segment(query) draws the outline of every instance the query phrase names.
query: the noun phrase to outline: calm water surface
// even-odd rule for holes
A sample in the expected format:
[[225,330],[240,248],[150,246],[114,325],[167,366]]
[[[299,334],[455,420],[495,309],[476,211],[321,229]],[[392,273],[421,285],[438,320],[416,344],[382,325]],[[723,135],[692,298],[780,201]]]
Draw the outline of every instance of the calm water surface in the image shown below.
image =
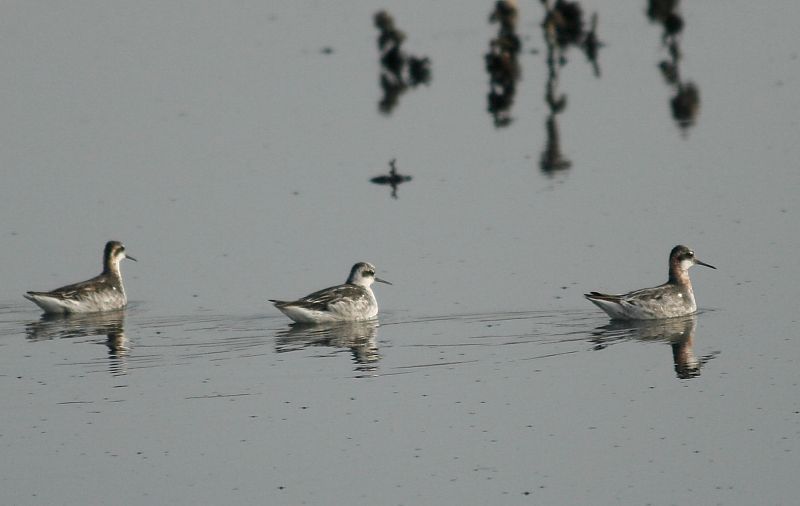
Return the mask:
[[[519,2],[516,65],[489,76],[485,56],[502,32],[489,18],[494,2],[349,2],[345,6],[307,1],[233,7],[210,2],[122,6],[90,1],[78,5],[8,4],[0,21],[0,58],[4,71],[0,201],[3,279],[0,289],[0,500],[5,504],[795,504],[800,460],[800,422],[796,252],[800,247],[799,49],[794,35],[798,6],[774,1],[767,10],[746,2],[680,6],[684,29],[667,37],[663,23],[648,18],[647,2],[582,2],[586,31],[595,12],[600,45],[594,65],[577,44],[560,53],[545,43],[540,2]],[[701,311],[695,317],[651,325],[613,324],[581,296],[586,290],[623,291],[664,282],[669,250],[682,242],[719,270],[691,270]],[[266,299],[296,297],[343,281],[354,261],[370,261],[393,286],[376,285],[380,322],[324,327],[293,327]],[[122,264],[130,305],[121,313],[45,320],[20,294],[85,279],[99,272],[102,245],[119,238],[139,261]],[[430,59],[431,79],[386,98],[372,15],[385,7],[405,34],[404,53]],[[399,174],[412,177],[394,188],[369,181],[388,172],[392,158]]]

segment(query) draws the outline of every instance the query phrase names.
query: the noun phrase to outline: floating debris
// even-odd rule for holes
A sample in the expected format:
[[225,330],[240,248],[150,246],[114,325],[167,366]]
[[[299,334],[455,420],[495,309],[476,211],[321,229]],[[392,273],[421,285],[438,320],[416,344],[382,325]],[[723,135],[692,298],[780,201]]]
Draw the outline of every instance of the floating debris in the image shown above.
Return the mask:
[[430,58],[424,57],[418,57],[405,54],[401,47],[405,39],[405,34],[396,27],[393,19],[388,12],[381,10],[374,15],[374,25],[379,29],[378,44],[380,55],[381,74],[379,82],[384,95],[379,103],[379,110],[385,114],[389,114],[397,104],[400,95],[405,92],[408,87],[415,87],[421,84],[429,84],[432,78]]
[[411,181],[412,180],[412,176],[398,174],[396,168],[396,159],[393,159],[389,162],[390,170],[388,175],[377,176],[370,179],[372,183],[380,185],[388,185],[392,188],[391,197],[397,200],[397,189],[400,184]]

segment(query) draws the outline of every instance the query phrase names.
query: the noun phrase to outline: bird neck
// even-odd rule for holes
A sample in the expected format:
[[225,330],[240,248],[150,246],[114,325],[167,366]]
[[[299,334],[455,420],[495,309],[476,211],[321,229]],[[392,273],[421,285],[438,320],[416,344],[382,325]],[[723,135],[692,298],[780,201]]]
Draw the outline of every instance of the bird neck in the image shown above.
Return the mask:
[[687,269],[683,269],[680,264],[671,264],[669,271],[669,283],[679,285],[690,287],[688,288],[691,289],[691,283],[689,275]]
[[108,275],[119,277],[120,276],[119,263],[120,263],[119,259],[108,258],[104,260],[103,274]]

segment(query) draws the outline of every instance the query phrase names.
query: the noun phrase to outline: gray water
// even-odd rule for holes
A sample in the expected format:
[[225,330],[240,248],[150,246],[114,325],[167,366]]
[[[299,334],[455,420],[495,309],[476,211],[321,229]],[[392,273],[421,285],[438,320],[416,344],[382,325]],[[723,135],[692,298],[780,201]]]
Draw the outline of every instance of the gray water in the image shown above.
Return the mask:
[[[795,504],[800,456],[799,349],[796,340],[800,220],[798,7],[792,2],[683,3],[678,81],[667,83],[658,64],[671,58],[662,26],[647,19],[645,2],[582,2],[587,29],[591,13],[598,12],[599,76],[579,47],[566,49],[563,65],[548,68],[540,2],[519,1],[520,73],[506,125],[487,112],[489,81],[483,58],[499,28],[488,21],[494,2],[340,2],[111,4],[89,0],[76,4],[20,2],[5,4],[0,19],[0,60],[4,71],[0,198],[3,280],[0,290],[0,501],[12,504]],[[700,311],[696,317],[655,325],[614,325],[581,295],[590,290],[617,292],[664,282],[669,249],[682,242],[719,270],[691,270]],[[343,281],[354,261],[370,261],[393,286],[377,284],[380,323],[314,328],[294,328],[266,299],[296,297]],[[122,264],[130,305],[123,313],[48,320],[20,296],[97,275],[104,242],[120,239],[140,262]],[[431,59],[431,81],[404,90],[390,112],[382,112],[379,59],[372,15],[386,7],[406,37],[402,50]],[[670,98],[691,82],[700,93],[693,124],[680,125],[671,113]],[[387,171],[393,158],[399,173],[413,177],[395,190],[369,181]]]

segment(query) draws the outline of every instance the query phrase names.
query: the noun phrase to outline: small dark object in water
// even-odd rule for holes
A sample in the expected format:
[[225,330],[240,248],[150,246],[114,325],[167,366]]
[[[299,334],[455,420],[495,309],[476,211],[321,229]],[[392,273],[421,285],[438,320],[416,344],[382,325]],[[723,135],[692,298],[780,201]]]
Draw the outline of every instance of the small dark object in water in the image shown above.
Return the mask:
[[418,58],[412,56],[408,58],[409,78],[409,83],[412,87],[421,84],[428,84],[431,78],[431,63],[429,57]]
[[678,0],[649,0],[648,4],[647,15],[652,22],[662,22],[675,11],[678,5]]
[[693,125],[699,110],[700,98],[698,89],[692,82],[679,85],[677,94],[671,100],[671,106],[673,117],[680,127],[685,128]]
[[390,171],[388,175],[377,176],[370,179],[372,183],[380,185],[389,185],[392,189],[391,197],[397,199],[397,187],[401,184],[412,180],[412,176],[398,174],[395,166],[396,159],[393,159],[389,162],[390,166]]
[[583,35],[583,12],[579,3],[562,0],[557,0],[552,9],[550,9],[544,22],[545,26],[550,28],[555,32],[556,40],[559,46],[565,47],[571,44],[579,44]]
[[677,63],[673,61],[669,60],[665,60],[659,63],[659,68],[666,82],[671,85],[675,85],[679,83],[679,71]]

